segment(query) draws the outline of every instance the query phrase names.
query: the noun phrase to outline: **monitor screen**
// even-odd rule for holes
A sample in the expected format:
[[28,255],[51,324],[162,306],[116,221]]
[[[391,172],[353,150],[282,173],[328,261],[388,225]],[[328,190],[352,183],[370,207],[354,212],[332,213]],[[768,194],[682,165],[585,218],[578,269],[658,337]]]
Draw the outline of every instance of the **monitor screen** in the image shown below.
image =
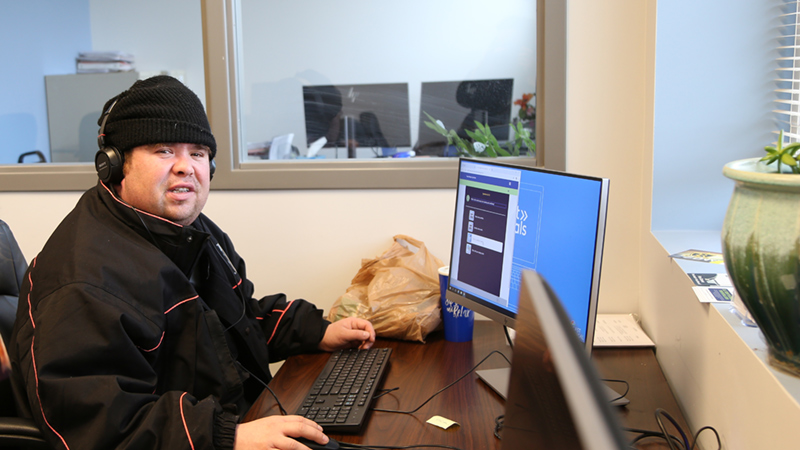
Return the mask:
[[520,274],[525,269],[535,270],[547,279],[562,301],[578,335],[590,351],[593,338],[605,226],[609,180],[537,168],[505,164],[481,159],[460,159],[447,298],[512,328],[518,311]]
[[502,435],[501,449],[542,448],[572,450],[617,450],[629,448],[624,439],[622,430],[609,406],[597,373],[577,336],[571,331],[573,327],[559,300],[546,281],[535,272],[525,271],[523,275],[515,342]]
[[407,147],[411,145],[409,118],[409,104],[408,85],[404,83],[384,84],[320,85],[303,87],[304,109],[307,143],[311,144],[324,136],[328,140],[324,147],[345,147],[346,142],[356,142],[358,147]]
[[434,119],[441,120],[446,128],[455,130],[463,138],[467,138],[466,130],[476,130],[475,121],[489,125],[494,136],[500,141],[508,140],[509,136],[513,86],[513,79],[497,79],[493,80],[475,80],[436,82],[423,82],[421,87],[419,135],[415,150],[420,155],[453,156],[446,153],[446,139],[424,124],[428,119],[424,113],[431,115]]

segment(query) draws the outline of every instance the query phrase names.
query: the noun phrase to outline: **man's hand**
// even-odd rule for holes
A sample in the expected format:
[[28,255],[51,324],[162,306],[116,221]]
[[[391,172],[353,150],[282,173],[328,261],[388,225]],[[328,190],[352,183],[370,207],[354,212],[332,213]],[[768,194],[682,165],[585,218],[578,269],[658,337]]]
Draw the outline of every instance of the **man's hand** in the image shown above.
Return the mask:
[[324,435],[320,426],[314,422],[299,416],[270,416],[237,425],[234,446],[234,450],[304,450],[308,448],[293,438],[303,437],[324,445],[329,441],[328,437]]
[[374,344],[376,335],[372,325],[369,321],[362,319],[353,317],[349,317],[333,323],[327,328],[323,338],[319,345],[320,350],[329,352],[345,348],[351,348],[356,347],[360,349],[368,349]]

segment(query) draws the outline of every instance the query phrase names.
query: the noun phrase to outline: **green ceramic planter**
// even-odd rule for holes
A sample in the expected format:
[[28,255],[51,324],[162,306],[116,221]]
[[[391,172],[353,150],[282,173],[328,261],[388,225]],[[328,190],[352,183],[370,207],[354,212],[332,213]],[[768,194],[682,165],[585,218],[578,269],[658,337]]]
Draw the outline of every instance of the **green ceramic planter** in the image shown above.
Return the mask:
[[723,174],[736,182],[722,230],[722,245],[726,268],[738,293],[767,340],[771,365],[800,377],[800,174],[783,174],[769,173],[775,169],[758,162],[758,158],[730,162],[723,167]]

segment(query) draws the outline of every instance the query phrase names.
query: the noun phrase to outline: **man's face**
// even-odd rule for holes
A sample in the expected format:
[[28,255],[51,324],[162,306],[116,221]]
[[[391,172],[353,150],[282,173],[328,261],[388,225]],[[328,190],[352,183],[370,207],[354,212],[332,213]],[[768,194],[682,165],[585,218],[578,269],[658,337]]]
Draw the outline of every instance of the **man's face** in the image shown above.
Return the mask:
[[117,188],[120,198],[131,206],[183,225],[189,225],[199,216],[208,198],[210,178],[210,151],[206,146],[194,144],[179,143],[169,144],[143,145],[135,148],[125,155],[124,178]]

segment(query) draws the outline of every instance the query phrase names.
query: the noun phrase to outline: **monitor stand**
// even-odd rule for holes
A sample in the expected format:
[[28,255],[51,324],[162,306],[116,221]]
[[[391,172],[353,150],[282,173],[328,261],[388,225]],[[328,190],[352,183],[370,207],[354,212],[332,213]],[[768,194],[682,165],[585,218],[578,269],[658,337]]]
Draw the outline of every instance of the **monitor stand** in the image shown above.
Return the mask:
[[[511,368],[501,368],[499,369],[488,369],[475,371],[479,378],[505,400],[507,396]],[[618,393],[603,383],[608,398],[612,405],[617,406],[623,406],[628,404],[629,400]]]

